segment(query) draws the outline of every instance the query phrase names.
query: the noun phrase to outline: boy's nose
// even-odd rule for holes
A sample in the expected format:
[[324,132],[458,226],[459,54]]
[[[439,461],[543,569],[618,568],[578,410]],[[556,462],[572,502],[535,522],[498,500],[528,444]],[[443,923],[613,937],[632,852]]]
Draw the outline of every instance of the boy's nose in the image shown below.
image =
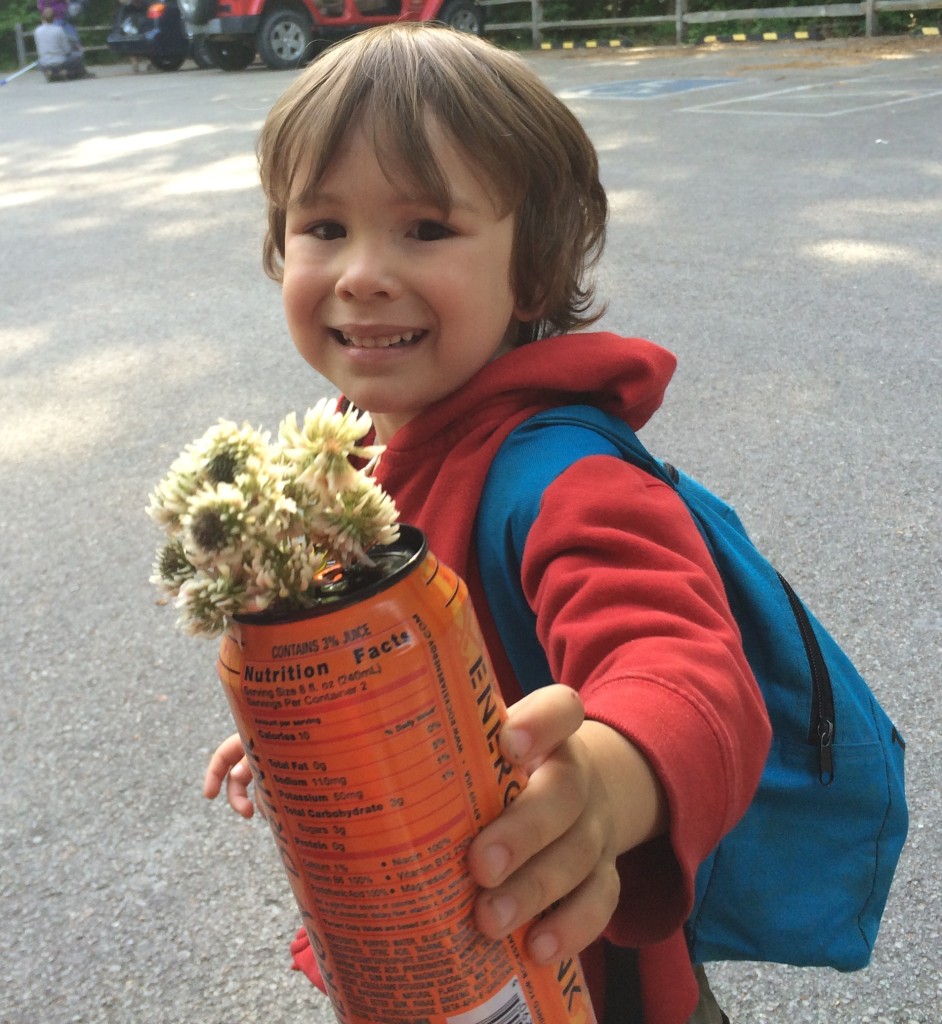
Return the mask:
[[398,294],[400,288],[398,280],[390,261],[380,248],[374,245],[361,247],[348,253],[348,257],[336,281],[335,292],[340,298],[364,300],[376,298],[390,298]]

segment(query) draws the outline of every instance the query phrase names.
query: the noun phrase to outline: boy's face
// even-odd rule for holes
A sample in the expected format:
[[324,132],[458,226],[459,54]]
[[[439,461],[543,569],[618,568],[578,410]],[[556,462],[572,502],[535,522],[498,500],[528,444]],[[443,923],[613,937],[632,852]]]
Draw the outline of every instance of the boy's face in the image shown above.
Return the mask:
[[428,200],[407,195],[384,176],[367,133],[357,124],[351,129],[312,197],[289,205],[286,221],[283,300],[291,336],[303,357],[360,408],[370,412],[381,442],[430,404],[451,394],[494,358],[511,347],[517,321],[511,278],[514,215],[502,215],[461,153],[433,123],[429,133],[455,202],[448,216]]

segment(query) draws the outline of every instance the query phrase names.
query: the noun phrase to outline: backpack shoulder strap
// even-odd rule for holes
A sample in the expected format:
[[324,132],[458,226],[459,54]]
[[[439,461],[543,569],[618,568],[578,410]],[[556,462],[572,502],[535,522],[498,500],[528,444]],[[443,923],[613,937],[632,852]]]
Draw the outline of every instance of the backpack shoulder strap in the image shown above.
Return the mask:
[[648,452],[627,424],[594,407],[580,405],[550,409],[530,417],[514,429],[504,441],[489,469],[478,510],[475,530],[479,566],[488,602],[503,645],[525,693],[553,681],[543,650],[536,637],[535,618],[523,594],[520,577],[523,554],[529,531],[539,512],[545,490],[567,467],[590,455],[609,455],[625,459],[674,487],[670,472]]

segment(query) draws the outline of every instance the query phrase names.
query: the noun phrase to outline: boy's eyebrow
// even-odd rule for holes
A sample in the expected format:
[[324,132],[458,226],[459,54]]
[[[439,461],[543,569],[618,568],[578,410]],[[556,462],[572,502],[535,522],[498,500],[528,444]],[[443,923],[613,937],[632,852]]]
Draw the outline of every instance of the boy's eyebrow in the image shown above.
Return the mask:
[[[399,194],[393,205],[402,207],[415,206],[428,206],[443,214],[456,210],[474,213],[480,213],[480,206],[458,195],[452,195],[447,208],[432,196],[412,195],[404,192]],[[315,189],[290,197],[287,204],[289,209],[293,209],[324,205],[343,205],[346,200],[336,194]]]

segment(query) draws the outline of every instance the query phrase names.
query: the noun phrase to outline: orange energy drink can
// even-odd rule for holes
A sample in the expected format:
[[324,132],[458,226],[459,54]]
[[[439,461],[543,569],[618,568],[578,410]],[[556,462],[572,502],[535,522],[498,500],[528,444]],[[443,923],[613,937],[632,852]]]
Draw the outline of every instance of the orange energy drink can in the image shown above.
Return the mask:
[[338,1020],[343,1024],[592,1024],[596,1021],[577,958],[540,967],[524,955],[524,928],[498,943],[483,937],[472,921],[477,888],[466,871],[465,854],[472,839],[525,786],[525,776],[501,757],[497,741],[506,713],[464,582],[429,552],[422,532],[404,525],[399,542],[381,550],[401,563],[384,579],[289,621],[267,622],[247,616],[234,623],[221,644],[218,670],[255,776],[256,797],[268,819]]

